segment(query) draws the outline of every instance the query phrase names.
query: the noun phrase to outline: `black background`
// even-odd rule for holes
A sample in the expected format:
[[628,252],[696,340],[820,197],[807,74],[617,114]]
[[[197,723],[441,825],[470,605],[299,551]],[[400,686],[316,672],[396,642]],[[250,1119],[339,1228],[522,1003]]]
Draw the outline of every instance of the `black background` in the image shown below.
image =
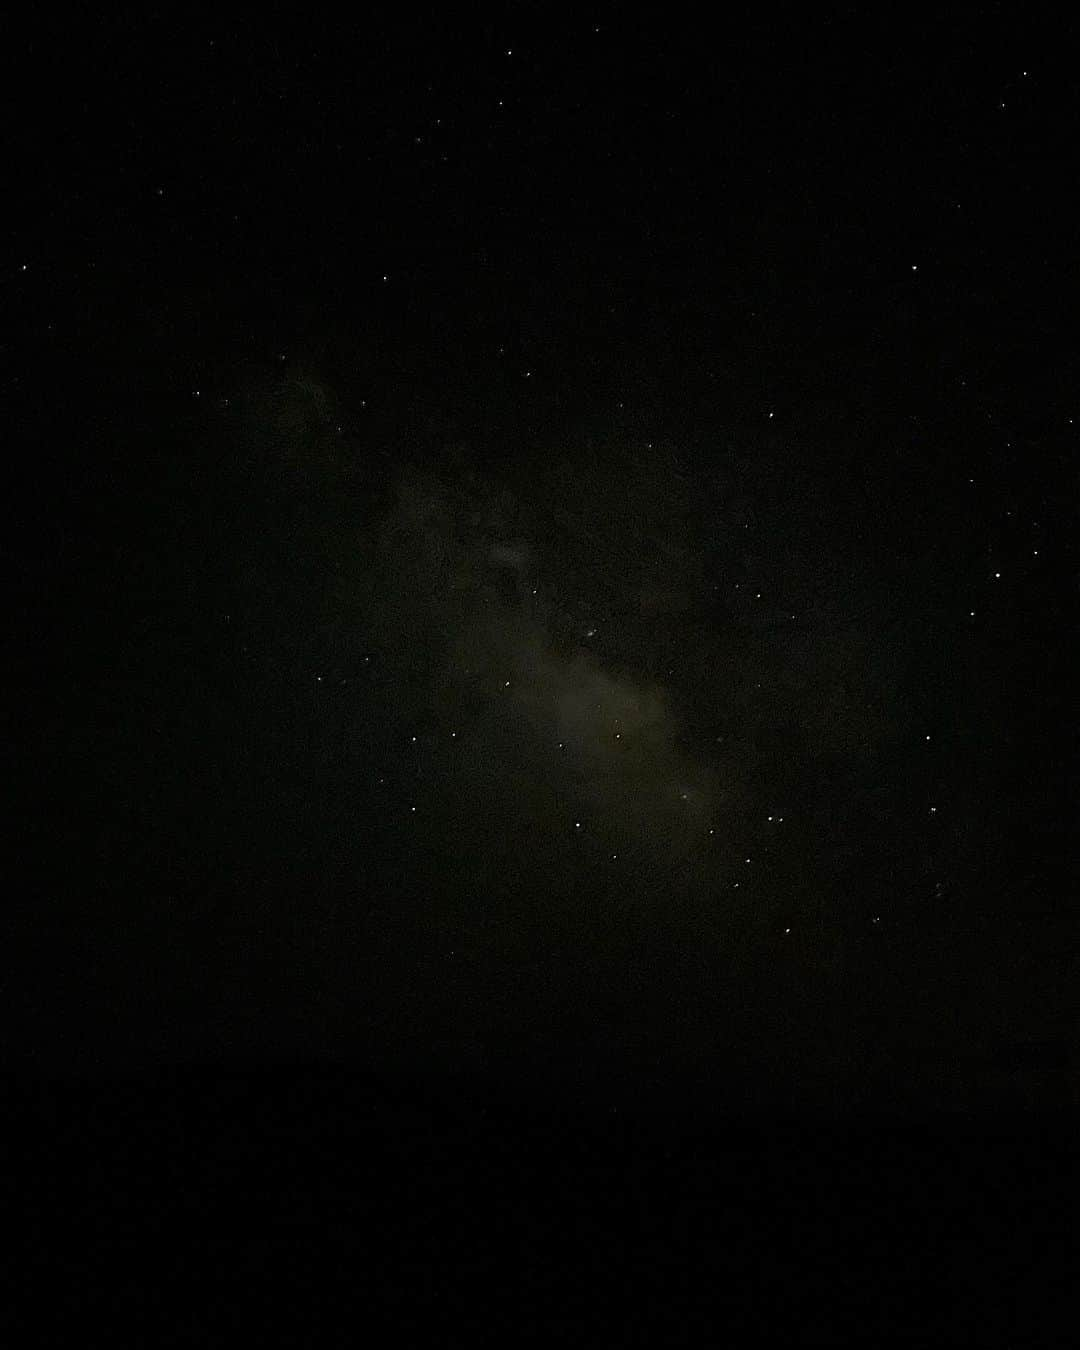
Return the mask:
[[[3,390],[9,436],[14,883],[7,902],[4,1056],[26,1148],[32,1247],[48,1263],[60,1228],[86,1260],[75,1309],[150,1305],[134,1247],[191,1253],[175,1236],[194,1224],[233,1274],[188,1300],[184,1259],[159,1274],[193,1337],[215,1307],[251,1328],[249,1294],[279,1261],[379,1306],[401,1321],[419,1308],[492,1326],[495,1251],[513,1253],[517,1321],[577,1327],[570,1289],[688,1306],[723,1268],[743,1291],[713,1327],[749,1325],[774,1287],[797,1321],[827,1304],[827,1327],[965,1328],[978,1294],[962,1272],[1032,1245],[1050,1273],[1076,1078],[1069,642],[1075,601],[1076,227],[1070,202],[1078,105],[1069,32],[1001,7],[932,22],[839,8],[782,25],[776,13],[702,21],[604,8],[564,16],[521,5],[482,21],[449,14],[182,24],[152,10],[15,33],[9,47]],[[517,658],[512,697],[663,699],[643,777],[632,791],[599,759],[560,760],[542,716],[464,678],[456,641],[480,661]],[[654,799],[693,782],[692,840]],[[732,907],[743,847],[764,865]],[[529,561],[500,570],[483,551],[498,545]],[[1045,1295],[1009,1305],[1028,1329]]]

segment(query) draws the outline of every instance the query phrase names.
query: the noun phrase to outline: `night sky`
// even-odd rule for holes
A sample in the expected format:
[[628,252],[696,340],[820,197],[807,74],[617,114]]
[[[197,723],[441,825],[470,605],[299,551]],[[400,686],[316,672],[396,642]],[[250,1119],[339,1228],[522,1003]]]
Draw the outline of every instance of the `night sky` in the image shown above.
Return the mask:
[[1061,56],[1068,38],[995,8],[926,26],[876,14],[732,19],[709,34],[666,13],[588,6],[559,17],[520,5],[484,21],[445,13],[220,25],[129,15],[30,31],[7,44],[24,109],[6,126],[3,400],[22,449],[8,457],[16,601],[9,618],[16,883],[6,900],[5,1059],[23,1072],[89,1075],[172,1066],[330,1065],[442,1084],[499,1083],[542,1101],[711,1098],[726,1110],[1032,1112],[1075,1104],[1074,702],[1066,653],[1076,622],[1077,392],[1075,158],[1080,88]]

